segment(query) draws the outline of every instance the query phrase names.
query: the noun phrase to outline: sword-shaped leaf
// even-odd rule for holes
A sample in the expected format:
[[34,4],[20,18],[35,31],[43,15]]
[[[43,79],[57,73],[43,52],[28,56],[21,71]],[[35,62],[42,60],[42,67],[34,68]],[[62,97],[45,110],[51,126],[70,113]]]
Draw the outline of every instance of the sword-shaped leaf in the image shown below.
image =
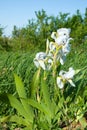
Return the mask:
[[28,117],[30,116],[28,115],[20,101],[14,96],[12,94],[8,94],[8,98],[12,107],[16,109],[19,114],[24,117],[27,121],[31,121],[32,120]]
[[20,77],[15,74],[14,73],[16,87],[17,92],[20,98],[22,104],[27,114],[27,115],[31,121],[32,123],[33,121],[33,116],[34,118],[33,111],[30,105],[25,102],[26,101],[22,99],[27,99],[26,92],[24,86],[24,85]]

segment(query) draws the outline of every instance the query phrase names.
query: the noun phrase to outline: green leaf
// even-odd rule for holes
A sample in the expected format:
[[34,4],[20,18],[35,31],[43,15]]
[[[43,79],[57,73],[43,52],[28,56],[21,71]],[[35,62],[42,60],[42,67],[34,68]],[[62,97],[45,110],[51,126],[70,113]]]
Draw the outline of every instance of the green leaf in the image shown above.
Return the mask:
[[28,123],[30,122],[25,122],[27,121],[23,118],[16,115],[15,116],[11,116],[11,118],[9,118],[9,121],[12,122],[16,122],[17,124],[27,126],[29,130],[32,130],[32,124]]
[[32,122],[32,121],[29,114],[28,115],[20,101],[15,97],[13,95],[9,94],[8,93],[8,98],[12,107],[16,109],[19,114],[23,116],[26,120]]
[[57,112],[58,108],[58,106],[57,106],[55,101],[54,100],[53,98],[52,101],[53,102],[51,102],[53,114],[55,116]]
[[40,103],[32,99],[27,99],[29,100],[26,100],[30,105],[36,108],[42,112],[46,115],[50,117],[48,118],[51,118],[51,113],[48,108],[44,103]]
[[10,116],[6,116],[1,118],[0,119],[1,124],[3,122],[7,122],[10,118]]
[[16,115],[12,116],[6,116],[1,118],[0,121],[3,122],[14,122],[20,125],[23,125],[29,127],[27,128],[33,130],[31,129],[32,127],[32,125],[30,124],[28,124],[30,123],[25,121],[27,120],[22,117],[20,117]]
[[24,86],[22,81],[20,77],[15,74],[14,75],[15,79],[16,89],[18,93],[19,97],[24,98],[26,98],[26,94]]
[[[43,109],[43,111],[47,117],[49,116],[50,118],[51,119],[48,118],[48,120],[52,119],[53,115],[52,116],[52,111],[50,111],[46,104],[42,103],[41,104],[41,105]],[[52,107],[51,105],[50,107]],[[48,116],[47,116],[47,115],[48,115]]]
[[35,95],[36,89],[37,89],[39,85],[39,80],[40,82],[39,78],[40,80],[40,67],[35,73],[32,80],[31,87],[31,97],[33,98]]
[[26,93],[23,82],[22,81],[20,77],[15,74],[14,75],[15,79],[16,89],[17,91],[23,106],[26,111],[27,115],[29,115],[30,120],[33,122],[33,118],[34,116],[33,111],[30,105],[25,102],[26,101],[22,99],[27,99]]
[[47,84],[45,79],[42,78],[41,83],[42,90],[43,96],[43,97],[48,108],[51,109],[51,103],[50,96],[50,92],[49,92]]

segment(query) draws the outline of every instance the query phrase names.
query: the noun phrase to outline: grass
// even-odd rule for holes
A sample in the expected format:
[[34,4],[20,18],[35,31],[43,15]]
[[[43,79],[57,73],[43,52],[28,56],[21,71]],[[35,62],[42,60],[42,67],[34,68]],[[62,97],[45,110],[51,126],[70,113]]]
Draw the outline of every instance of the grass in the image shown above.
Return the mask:
[[[29,85],[32,79],[32,77],[36,69],[36,68],[33,63],[33,59],[35,55],[38,51],[36,49],[35,52],[23,52],[25,53],[21,52],[0,52],[1,53],[0,56],[0,92],[8,92],[12,93],[15,92],[14,85],[14,79],[13,74],[15,73],[21,77],[26,87],[26,89],[29,89]],[[73,44],[72,43],[71,52],[69,54],[65,63],[61,68],[62,69],[68,70],[66,69],[72,66],[75,69],[80,69],[85,67],[86,65],[87,67],[87,52],[86,54],[87,46],[87,42],[83,42],[85,43],[78,45],[80,46]],[[87,73],[86,71],[85,76],[83,80],[85,81],[84,83],[84,87],[87,83],[87,79],[86,77]]]

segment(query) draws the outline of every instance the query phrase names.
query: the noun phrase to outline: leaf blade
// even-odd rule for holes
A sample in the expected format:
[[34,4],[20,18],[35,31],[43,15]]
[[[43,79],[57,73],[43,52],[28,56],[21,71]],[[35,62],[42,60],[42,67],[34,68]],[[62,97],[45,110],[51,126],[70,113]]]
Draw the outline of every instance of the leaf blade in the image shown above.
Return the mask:
[[33,123],[33,118],[34,116],[33,111],[30,105],[25,102],[26,101],[22,99],[27,99],[26,93],[23,82],[22,81],[20,77],[15,74],[14,75],[15,79],[16,89],[20,98],[22,104],[27,114],[27,116],[28,114],[30,119]]
[[9,100],[12,107],[16,109],[19,114],[23,116],[21,117],[23,117],[28,121],[32,122],[32,120],[30,118],[29,114],[27,114],[23,106],[19,100],[14,96],[11,94],[7,94]]

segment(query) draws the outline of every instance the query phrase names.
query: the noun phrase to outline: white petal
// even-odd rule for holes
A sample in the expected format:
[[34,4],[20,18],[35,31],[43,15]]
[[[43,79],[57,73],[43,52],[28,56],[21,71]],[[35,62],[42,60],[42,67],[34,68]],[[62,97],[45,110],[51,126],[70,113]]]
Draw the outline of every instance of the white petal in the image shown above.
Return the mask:
[[45,64],[43,60],[39,60],[40,67],[45,70],[46,70],[46,68]]
[[62,80],[61,81],[61,77],[57,77],[57,84],[60,89],[62,89],[64,86],[64,84]]
[[59,75],[65,79],[72,79],[75,74],[75,70],[71,67],[70,67],[68,72],[61,70],[59,74]]
[[73,78],[74,74],[75,76],[75,71],[71,66],[69,69],[69,78]]
[[65,79],[72,79],[75,74],[75,70],[71,67],[70,67],[68,72],[67,72],[63,75]]
[[34,59],[34,63],[38,69],[38,67],[42,67],[45,71],[46,68],[44,63],[44,59],[45,60],[47,55],[45,54],[47,53],[42,52],[38,52],[40,53],[37,53],[35,58]]
[[62,70],[59,72],[59,76],[63,77],[63,75],[67,72],[63,70]]
[[70,52],[70,46],[71,48],[70,44],[65,44],[62,48],[62,50],[65,56],[66,55]]
[[52,66],[53,61],[51,60],[53,59],[48,59],[47,66],[47,70],[50,70]]
[[34,59],[34,61],[33,61],[36,67],[39,68],[40,66],[39,62],[37,61],[39,60]]
[[56,38],[56,32],[52,32],[51,37],[52,38],[55,40]]
[[60,58],[60,61],[61,65],[64,65],[64,62],[63,58]]
[[61,28],[57,30],[58,35],[61,36],[67,36],[65,37],[69,38],[69,35],[71,30],[66,28]]
[[71,86],[75,87],[75,85],[72,80],[69,79],[68,81],[71,85]]
[[55,41],[58,45],[62,45],[66,44],[67,40],[66,36],[59,36],[59,37],[55,39]]
[[38,52],[40,53],[37,53],[35,58],[38,60],[42,60],[45,59],[46,55],[46,53],[42,52]]
[[61,64],[62,65],[63,65],[66,59],[66,54],[65,56],[62,50],[59,50],[59,52],[57,56],[57,60],[59,60]]

